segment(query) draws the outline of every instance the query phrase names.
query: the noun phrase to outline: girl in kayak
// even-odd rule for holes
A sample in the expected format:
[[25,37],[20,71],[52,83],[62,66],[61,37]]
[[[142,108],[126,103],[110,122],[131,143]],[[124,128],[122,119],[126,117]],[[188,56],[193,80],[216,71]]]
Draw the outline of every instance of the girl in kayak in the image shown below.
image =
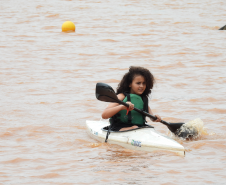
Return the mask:
[[[111,128],[112,131],[123,131],[133,129],[144,126],[146,121],[144,116],[133,109],[135,107],[143,110],[153,115],[152,111],[148,105],[148,97],[151,93],[151,89],[152,89],[155,81],[154,77],[148,69],[141,67],[137,67],[131,66],[129,70],[123,77],[117,88],[116,92],[118,99],[129,104],[128,109],[126,106],[116,103],[110,103],[107,107],[102,114],[102,119],[106,119],[110,118]],[[160,116],[156,115],[157,119],[153,122],[160,122],[161,120]]]

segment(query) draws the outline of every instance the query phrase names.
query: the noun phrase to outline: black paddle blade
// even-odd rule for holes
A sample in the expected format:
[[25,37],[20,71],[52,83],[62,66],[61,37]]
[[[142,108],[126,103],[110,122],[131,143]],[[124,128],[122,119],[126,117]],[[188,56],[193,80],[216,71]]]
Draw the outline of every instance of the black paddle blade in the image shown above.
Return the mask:
[[108,102],[118,102],[118,98],[115,93],[115,92],[112,88],[112,87],[104,83],[97,83],[96,86],[96,98],[101,101]]
[[167,126],[172,133],[176,134],[178,129],[182,128],[180,127],[185,123],[169,123]]
[[186,124],[181,122],[177,123],[172,123],[162,120],[161,119],[161,123],[162,123],[167,126],[170,131],[176,135],[178,128],[179,130],[182,126],[182,125]]

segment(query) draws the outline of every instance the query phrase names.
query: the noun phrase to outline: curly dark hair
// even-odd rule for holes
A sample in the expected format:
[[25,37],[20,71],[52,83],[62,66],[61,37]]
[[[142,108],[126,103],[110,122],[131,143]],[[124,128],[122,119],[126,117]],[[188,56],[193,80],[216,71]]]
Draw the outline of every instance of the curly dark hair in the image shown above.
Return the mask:
[[126,73],[123,77],[121,81],[118,85],[116,92],[116,94],[118,94],[126,92],[130,92],[130,88],[129,86],[132,82],[135,76],[140,75],[144,77],[145,79],[146,84],[146,88],[142,95],[148,97],[151,93],[151,89],[152,89],[155,82],[154,76],[151,73],[148,69],[142,67],[132,66],[129,68],[129,72]]

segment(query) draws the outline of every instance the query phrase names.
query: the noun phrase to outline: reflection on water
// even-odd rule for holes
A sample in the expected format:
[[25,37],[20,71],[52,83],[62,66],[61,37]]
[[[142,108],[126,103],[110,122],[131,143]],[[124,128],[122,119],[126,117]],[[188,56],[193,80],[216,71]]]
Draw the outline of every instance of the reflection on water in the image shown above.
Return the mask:
[[[225,46],[224,42],[226,32],[217,30],[225,24],[225,2],[221,0],[179,1],[149,1],[145,0],[137,1],[102,1],[38,0],[28,1],[22,0],[14,1],[1,1],[0,12],[1,17],[0,44],[1,59],[0,64],[0,168],[0,183],[5,184],[112,184],[147,184],[151,182],[155,184],[216,184],[225,184],[226,139],[225,135],[226,129],[225,123],[226,103]],[[180,157],[168,152],[156,152],[150,153],[127,150],[116,145],[98,143],[87,135],[85,125],[85,120],[99,120],[101,114],[107,103],[97,101],[94,94],[96,83],[101,82],[108,83],[115,89],[121,78],[131,65],[143,66],[151,70],[156,78],[156,82],[150,98],[150,105],[154,113],[158,114],[165,120],[171,122],[188,122],[198,117],[203,121],[204,125],[200,124],[197,129],[199,134],[196,139],[190,140],[174,139],[186,148],[186,157]],[[76,26],[76,32],[70,33],[61,33],[61,25],[68,20],[74,22]],[[158,131],[164,134],[168,134],[168,129],[162,124],[149,122]]]

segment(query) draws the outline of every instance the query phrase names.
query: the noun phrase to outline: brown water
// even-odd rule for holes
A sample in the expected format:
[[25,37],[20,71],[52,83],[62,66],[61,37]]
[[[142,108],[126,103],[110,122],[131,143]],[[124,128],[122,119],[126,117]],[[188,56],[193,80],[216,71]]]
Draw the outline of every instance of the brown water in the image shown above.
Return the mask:
[[[146,0],[116,0],[112,1],[104,0],[54,0],[41,0],[25,1],[1,0],[0,7],[0,52],[1,56],[0,69],[0,184],[105,184],[226,184],[226,128],[225,124],[226,106],[226,53],[226,31],[216,30],[226,24],[225,1],[221,0],[212,1],[208,0],[191,1],[179,0],[150,1]],[[115,88],[123,75],[132,64],[146,67],[151,70],[157,80],[151,98],[150,105],[154,113],[159,114],[164,120],[174,122],[187,122],[196,118],[201,118],[206,130],[198,139],[191,141],[176,140],[186,148],[186,157],[180,157],[172,153],[164,152],[147,153],[128,150],[117,146],[99,143],[88,136],[85,129],[85,120],[99,120],[101,114],[107,103],[97,101],[94,94],[96,82],[105,82]],[[76,24],[76,33],[61,33],[61,25],[68,19]],[[163,124],[150,122],[156,130],[164,134],[169,134],[168,130]]]

